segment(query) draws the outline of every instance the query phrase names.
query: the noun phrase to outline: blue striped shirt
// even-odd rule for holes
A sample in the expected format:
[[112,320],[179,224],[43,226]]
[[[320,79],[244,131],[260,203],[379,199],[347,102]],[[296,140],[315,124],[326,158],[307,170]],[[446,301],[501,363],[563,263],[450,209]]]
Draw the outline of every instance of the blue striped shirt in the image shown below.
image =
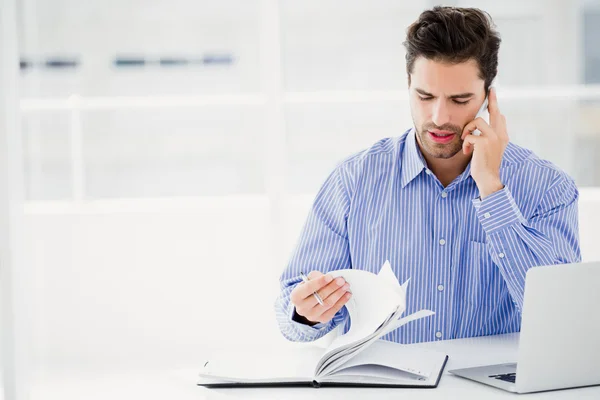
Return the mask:
[[580,261],[578,222],[578,191],[574,182],[568,175],[549,162],[539,158],[530,151],[511,143],[506,148],[500,170],[503,189],[481,200],[476,184],[470,174],[470,163],[461,175],[445,188],[428,168],[411,129],[400,137],[384,139],[341,162],[324,182],[315,199],[297,245],[281,278],[281,292],[275,303],[277,320],[284,336],[291,341],[310,341],[318,339],[340,324],[346,333],[349,327],[347,311],[343,307],[329,323],[307,326],[292,319],[295,311],[289,297],[292,290],[301,280],[300,271],[328,271],[352,268],[377,272],[388,258],[400,283],[411,278],[407,293],[407,307],[404,316],[424,308],[434,311],[435,315],[408,324],[386,335],[385,339],[401,343],[411,343],[515,332],[520,328],[526,272],[530,267]]

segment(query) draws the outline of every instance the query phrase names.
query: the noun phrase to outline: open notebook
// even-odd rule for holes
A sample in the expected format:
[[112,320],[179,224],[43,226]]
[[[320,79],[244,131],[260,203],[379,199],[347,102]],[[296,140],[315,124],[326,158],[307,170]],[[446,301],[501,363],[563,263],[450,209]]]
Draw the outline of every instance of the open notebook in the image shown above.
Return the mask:
[[350,269],[330,272],[333,277],[343,276],[350,285],[353,296],[346,305],[350,319],[350,329],[344,334],[334,339],[326,349],[302,346],[288,351],[261,349],[248,349],[243,352],[204,361],[198,385],[211,387],[310,385],[317,387],[326,385],[349,386],[436,387],[438,383],[448,358],[445,354],[381,340],[381,337],[409,322],[435,314],[428,310],[422,310],[401,318],[406,306],[406,293],[408,281],[403,285],[399,284],[387,261],[377,275],[367,271]]

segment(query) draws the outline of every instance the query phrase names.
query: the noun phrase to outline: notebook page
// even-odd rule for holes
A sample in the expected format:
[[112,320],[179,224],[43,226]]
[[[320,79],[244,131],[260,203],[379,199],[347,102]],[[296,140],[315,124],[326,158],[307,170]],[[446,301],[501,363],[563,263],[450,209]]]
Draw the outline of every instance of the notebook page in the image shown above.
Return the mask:
[[346,362],[360,352],[364,350],[381,337],[387,329],[387,326],[395,321],[402,312],[398,311],[390,316],[390,317],[380,328],[370,335],[358,341],[338,349],[334,352],[322,357],[315,372],[315,375],[320,377],[325,376],[334,371],[339,367],[343,366]]
[[347,308],[351,322],[351,326],[348,332],[336,338],[327,348],[325,354],[329,354],[340,348],[361,340],[375,332],[398,308],[404,301],[398,291],[383,277],[361,270],[340,270],[329,273],[334,277],[342,276],[350,285],[354,301],[347,303]]
[[[381,281],[386,283],[391,289],[397,293],[399,306],[395,312],[382,324],[374,331],[361,339],[350,342],[348,339],[342,346],[342,340],[338,338],[337,342],[332,343],[328,350],[317,366],[315,373],[318,376],[325,376],[339,368],[343,367],[344,363],[383,336],[409,322],[435,314],[431,311],[427,310],[422,310],[414,313],[404,318],[400,318],[406,307],[406,292],[410,279],[406,281],[403,285],[399,285],[396,277],[391,268],[389,261],[386,261],[376,277]],[[351,319],[355,305],[349,302],[347,306]],[[339,345],[332,350],[336,344]],[[373,297],[372,294],[368,297]]]
[[315,366],[323,352],[323,348],[315,347],[276,348],[250,348],[220,353],[203,362],[199,377],[209,383],[214,381],[225,382],[268,382],[301,380],[308,381],[312,380]]
[[441,353],[412,346],[413,347],[382,340],[378,340],[369,347],[369,348],[352,358],[341,368],[337,370],[334,374],[344,374],[345,369],[357,366],[374,364],[396,369],[420,376],[421,377],[427,379],[433,374],[438,372],[441,365],[445,359],[446,355]]

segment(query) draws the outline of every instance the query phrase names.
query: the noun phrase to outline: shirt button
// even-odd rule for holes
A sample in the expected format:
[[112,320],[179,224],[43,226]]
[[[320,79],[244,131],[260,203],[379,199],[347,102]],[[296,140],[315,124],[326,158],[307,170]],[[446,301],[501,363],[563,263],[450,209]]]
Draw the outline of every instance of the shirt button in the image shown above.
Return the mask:
[[441,197],[444,198],[446,198],[448,195],[448,193],[444,191],[441,193]]
[[431,175],[433,173],[428,169],[425,170],[425,171],[427,175]]
[[505,254],[504,253],[500,253],[498,254],[499,258],[504,258],[505,256]]
[[437,291],[441,291],[440,292],[444,290],[444,286],[440,284],[441,285],[438,285],[437,289],[439,290]]
[[440,338],[442,337],[442,333],[438,331],[439,332],[436,332],[435,336],[437,337],[435,338]]
[[446,244],[446,241],[443,239],[442,238],[439,242],[439,244],[443,246],[444,245]]
[[484,215],[484,219],[485,217],[486,219],[491,217],[491,214],[488,212],[487,211]]

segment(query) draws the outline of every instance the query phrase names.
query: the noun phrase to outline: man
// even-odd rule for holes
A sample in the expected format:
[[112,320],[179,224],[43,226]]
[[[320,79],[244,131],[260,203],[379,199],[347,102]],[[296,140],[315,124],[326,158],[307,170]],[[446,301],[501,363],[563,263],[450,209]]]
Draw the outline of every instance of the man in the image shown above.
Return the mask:
[[[572,179],[557,167],[509,141],[505,118],[500,112],[494,88],[489,93],[490,124],[476,116],[497,73],[500,39],[488,14],[476,9],[447,7],[436,7],[425,12],[409,27],[405,41],[410,104],[414,127],[400,137],[383,139],[368,149],[345,159],[329,176],[317,195],[298,244],[281,279],[282,291],[276,302],[277,317],[283,336],[294,341],[311,341],[319,338],[341,324],[349,328],[348,314],[344,306],[351,296],[349,285],[341,278],[333,280],[326,272],[346,268],[362,269],[377,273],[387,258],[400,282],[411,279],[407,294],[407,315],[423,308],[435,311],[434,316],[415,321],[387,335],[384,339],[406,343],[505,333],[519,331],[526,271],[535,266],[581,261],[578,234],[578,191]],[[302,283],[300,272],[309,273],[310,282]],[[316,291],[325,302],[321,306],[312,295]],[[481,136],[471,134],[476,128]]]

